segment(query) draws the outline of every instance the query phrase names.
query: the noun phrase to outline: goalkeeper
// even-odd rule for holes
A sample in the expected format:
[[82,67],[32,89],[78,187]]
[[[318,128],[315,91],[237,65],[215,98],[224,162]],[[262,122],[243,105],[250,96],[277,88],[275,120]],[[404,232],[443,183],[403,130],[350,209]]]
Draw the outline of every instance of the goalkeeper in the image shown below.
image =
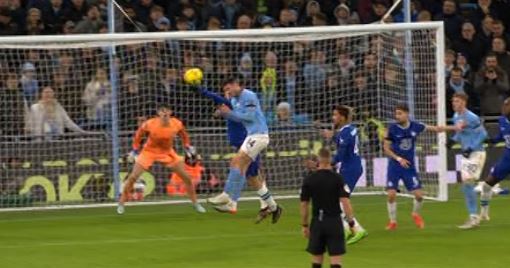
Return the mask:
[[[260,223],[271,214],[268,202],[266,201],[274,202],[265,183],[259,176],[260,160],[260,154],[249,165],[246,171],[246,175],[249,184],[252,188],[256,189],[257,193],[260,197],[261,204],[261,208],[256,219],[256,223]],[[227,136],[230,145],[234,147],[239,151],[247,135],[246,129],[242,123],[226,118],[227,128]],[[185,81],[192,85],[192,88],[202,95],[213,100],[216,105],[225,105],[232,108],[230,97],[226,91],[225,93],[225,97],[210,91],[199,85],[199,82],[187,81],[185,77]],[[207,202],[219,207],[232,203],[232,201],[228,193],[229,189],[233,188],[231,180],[227,179],[224,192],[214,197],[207,199]]]

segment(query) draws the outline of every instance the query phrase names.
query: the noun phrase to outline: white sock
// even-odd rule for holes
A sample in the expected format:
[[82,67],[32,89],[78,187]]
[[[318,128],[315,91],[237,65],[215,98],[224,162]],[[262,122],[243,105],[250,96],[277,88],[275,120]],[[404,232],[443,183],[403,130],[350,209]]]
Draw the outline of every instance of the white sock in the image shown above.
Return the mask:
[[230,203],[233,209],[233,210],[237,210],[237,202],[232,200]]
[[364,230],[364,229],[361,225],[357,220],[356,218],[353,218],[355,225],[354,223],[354,228],[353,228],[355,232],[365,231]]
[[391,222],[397,222],[397,202],[392,202],[394,203],[387,202],[387,207],[389,218]]
[[257,191],[257,193],[264,202],[266,202],[271,211],[275,211],[277,209],[277,205],[268,189],[264,183],[261,188]]
[[480,198],[481,211],[481,215],[484,216],[488,216],[489,214],[489,203],[492,197],[493,192],[492,191],[493,187],[492,187],[485,182],[482,182],[482,190]]
[[411,212],[418,214],[419,214],[423,205],[423,199],[420,201],[419,201],[416,199],[414,199],[413,202],[413,211]]

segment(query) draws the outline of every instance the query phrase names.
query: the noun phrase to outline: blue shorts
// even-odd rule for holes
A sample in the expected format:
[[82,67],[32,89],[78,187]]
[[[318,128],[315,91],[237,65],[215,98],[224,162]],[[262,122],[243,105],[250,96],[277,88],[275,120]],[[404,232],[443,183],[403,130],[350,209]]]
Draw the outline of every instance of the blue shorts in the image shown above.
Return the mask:
[[401,179],[405,186],[408,191],[412,191],[417,190],[422,188],[421,181],[420,181],[415,167],[405,168],[399,166],[395,166],[390,164],[387,171],[387,182],[386,189],[388,190],[392,189],[393,190],[399,190],[399,183]]
[[246,173],[246,177],[248,178],[258,176],[259,172],[260,162],[260,156],[256,156],[258,157],[253,161],[252,161],[247,169]]
[[492,167],[491,172],[491,174],[498,182],[501,181],[510,174],[510,154],[506,154]]
[[351,193],[354,192],[356,185],[360,178],[363,172],[363,170],[361,169],[347,169],[349,170],[344,170],[340,171],[340,174],[343,178],[345,183],[349,188]]

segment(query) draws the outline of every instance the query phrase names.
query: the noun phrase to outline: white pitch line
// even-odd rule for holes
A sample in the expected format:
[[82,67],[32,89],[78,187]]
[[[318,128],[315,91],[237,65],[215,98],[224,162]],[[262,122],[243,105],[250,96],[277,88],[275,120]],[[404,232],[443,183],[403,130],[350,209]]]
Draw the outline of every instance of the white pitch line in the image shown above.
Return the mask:
[[198,240],[212,240],[232,238],[248,238],[264,236],[287,236],[294,235],[298,236],[300,233],[297,231],[292,232],[286,231],[288,232],[262,233],[247,234],[231,235],[216,235],[194,236],[184,236],[180,237],[176,236],[156,237],[148,238],[119,239],[115,240],[104,240],[82,241],[53,242],[41,243],[29,243],[25,244],[0,246],[0,249],[7,249],[30,248],[38,247],[67,246],[85,246],[90,245],[113,244],[136,243],[144,242],[167,241],[175,241]]

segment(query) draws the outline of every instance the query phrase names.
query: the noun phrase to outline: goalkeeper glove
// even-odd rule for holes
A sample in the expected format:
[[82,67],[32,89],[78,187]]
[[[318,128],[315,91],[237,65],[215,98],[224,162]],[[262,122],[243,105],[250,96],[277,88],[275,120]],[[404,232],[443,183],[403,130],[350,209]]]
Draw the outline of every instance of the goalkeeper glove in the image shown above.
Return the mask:
[[186,147],[185,148],[185,163],[192,166],[196,165],[197,162],[201,160],[201,156],[197,153],[196,149],[192,146],[188,146]]
[[127,158],[127,162],[130,163],[134,163],[136,160],[139,154],[138,150],[133,150],[128,154]]
[[469,158],[471,154],[473,151],[471,148],[468,148],[462,151],[462,155],[466,158]]

